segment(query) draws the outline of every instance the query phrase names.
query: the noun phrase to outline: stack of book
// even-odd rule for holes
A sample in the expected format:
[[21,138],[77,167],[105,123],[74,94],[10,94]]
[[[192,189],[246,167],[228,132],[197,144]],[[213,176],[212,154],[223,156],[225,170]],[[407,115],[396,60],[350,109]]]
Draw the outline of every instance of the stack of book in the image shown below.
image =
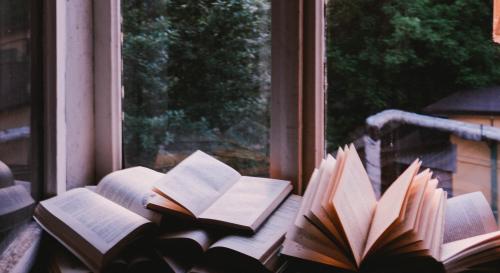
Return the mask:
[[[75,189],[40,203],[35,210],[35,220],[62,245],[60,249],[72,252],[86,268],[96,272],[228,272],[426,272],[498,272],[500,257],[500,232],[490,206],[483,194],[476,192],[447,199],[447,193],[438,187],[438,181],[429,169],[421,170],[421,162],[417,159],[394,181],[379,200],[375,197],[371,182],[353,145],[338,150],[335,157],[328,155],[312,174],[303,198],[291,194],[292,187],[289,181],[242,176],[229,166],[198,150],[165,175],[140,166],[110,173],[96,187]],[[72,261],[61,254],[53,261],[52,272],[68,272],[57,264],[72,265]]]
[[[62,194],[39,203],[35,210],[34,219],[63,246],[81,261],[85,267],[95,272],[136,272],[145,270],[149,272],[272,272],[283,270],[287,262],[279,255],[286,232],[293,222],[300,205],[301,198],[291,194],[292,186],[289,181],[243,176],[225,164],[198,150],[166,174],[142,167],[135,167],[114,172],[106,176],[94,187],[72,189]],[[62,257],[51,259],[51,272],[64,272],[64,265],[71,264],[71,259],[63,259],[64,255],[58,255]]]
[[377,200],[367,174],[353,145],[338,150],[336,158],[328,156],[314,172],[310,180],[302,203],[292,228],[287,234],[282,253],[298,261],[299,267],[318,272],[333,270],[372,272],[432,272],[498,272],[498,266],[500,246],[500,233],[490,206],[483,195],[477,192],[463,195],[448,199],[446,192],[437,187],[438,183],[429,170],[420,171],[421,162],[415,160],[385,192],[381,199]]

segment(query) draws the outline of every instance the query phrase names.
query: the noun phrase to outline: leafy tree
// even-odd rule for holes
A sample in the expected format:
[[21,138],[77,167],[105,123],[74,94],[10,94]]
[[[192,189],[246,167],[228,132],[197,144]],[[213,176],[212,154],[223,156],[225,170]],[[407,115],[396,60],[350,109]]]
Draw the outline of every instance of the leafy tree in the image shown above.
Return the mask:
[[204,118],[209,122],[210,126],[225,130],[239,121],[246,117],[266,121],[264,116],[265,112],[262,108],[261,83],[268,84],[269,80],[263,77],[261,71],[265,71],[260,60],[269,58],[260,50],[266,47],[269,42],[269,29],[261,29],[269,26],[269,1],[257,0],[172,0],[168,6],[169,11],[168,16],[175,31],[170,50],[170,58],[167,71],[172,83],[169,93],[169,107],[176,109],[183,109],[189,118],[194,121]]
[[410,1],[396,0],[331,0],[328,8],[328,142],[333,147],[349,141],[349,133],[362,126],[366,117],[387,108],[398,108],[417,112],[427,105],[462,88],[486,86],[500,83],[500,50],[491,40],[492,1],[480,0],[414,0]]
[[125,90],[124,108],[125,112],[124,131],[125,165],[152,165],[159,146],[174,142],[178,136],[191,134],[202,135],[211,135],[213,131],[222,132],[246,118],[256,121],[268,128],[267,106],[266,102],[270,85],[269,65],[270,47],[270,4],[267,0],[125,0],[122,9],[124,19],[122,28],[124,34],[123,55],[124,65],[123,78]]
[[124,108],[125,112],[124,129],[124,145],[127,164],[140,164],[146,162],[151,162],[159,142],[163,141],[164,128],[169,116],[165,111],[165,105],[167,105],[169,80],[165,76],[168,59],[168,47],[172,33],[168,19],[165,15],[167,1],[150,0],[146,1],[140,0],[128,0],[123,2],[123,22],[122,29],[125,35],[122,49],[123,63],[123,84],[125,88]]

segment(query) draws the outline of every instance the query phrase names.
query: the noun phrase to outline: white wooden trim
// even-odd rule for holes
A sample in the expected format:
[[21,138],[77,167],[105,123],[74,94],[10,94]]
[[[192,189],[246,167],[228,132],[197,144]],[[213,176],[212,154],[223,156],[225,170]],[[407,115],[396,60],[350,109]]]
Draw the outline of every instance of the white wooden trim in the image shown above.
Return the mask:
[[59,194],[66,191],[66,169],[67,165],[66,150],[66,107],[65,87],[66,59],[66,40],[65,38],[67,33],[66,28],[66,0],[56,0],[56,68],[56,124],[57,122],[56,137],[57,141],[56,146],[57,177],[56,178],[57,184],[56,193]]
[[321,161],[325,154],[325,128],[324,124],[325,98],[325,76],[324,63],[325,53],[324,36],[325,32],[324,19],[325,4],[324,0],[311,1],[299,0],[273,0],[272,5],[272,77],[270,163],[270,172],[272,177],[290,180],[294,183],[295,193],[301,194],[309,177],[314,169]]
[[64,76],[66,67],[65,63],[66,47],[66,0],[49,0],[44,2],[45,15],[44,24],[44,35],[45,39],[44,46],[44,71],[45,109],[44,113],[45,119],[45,136],[44,140],[45,146],[44,167],[45,171],[44,179],[45,183],[44,188],[44,195],[53,195],[66,191],[66,134],[65,101],[65,85]]
[[295,194],[302,194],[302,72],[302,36],[303,0],[273,0],[272,5],[272,36],[271,109],[270,148],[270,177],[289,180],[293,182]]
[[[324,77],[323,72],[324,44],[323,17],[318,17],[324,8],[316,3],[313,7],[313,16],[304,15],[304,10],[310,10],[311,2],[302,0],[272,0],[272,101],[270,153],[270,176],[293,180],[295,187],[295,191],[300,194],[303,188],[302,183],[324,154]],[[95,179],[87,183],[95,182],[110,172],[122,168],[122,100],[121,77],[122,70],[121,55],[121,17],[119,0],[93,0],[93,76],[94,80],[93,101],[94,112],[88,118],[93,119],[93,128],[83,128],[94,132],[94,147],[83,147],[79,149],[94,149],[94,155]],[[68,1],[62,0],[49,0],[44,2],[46,7],[45,44],[46,71],[45,75],[46,105],[46,167],[46,193],[52,194],[64,191],[69,173],[67,166],[67,154],[68,137],[66,120],[67,102],[64,88],[69,86],[64,75],[70,67],[66,66],[68,50],[65,38],[67,34],[66,23]],[[306,27],[310,32],[314,26],[313,37],[313,42],[305,42],[303,35]],[[80,164],[90,164],[86,161]]]
[[122,98],[121,85],[121,75],[122,71],[121,56],[121,25],[120,0],[94,0],[94,73],[95,95],[95,139],[96,151],[95,155],[96,177],[96,181],[108,173],[122,168],[122,115],[121,102]]
[[314,168],[318,166],[325,155],[325,90],[325,4],[324,0],[316,0],[314,1],[304,1],[304,50],[303,59],[304,68],[303,105],[303,165],[302,178],[304,182],[303,188],[313,172]]
[[67,189],[97,182],[102,176],[121,167],[121,57],[120,0],[69,1],[63,0],[48,0],[43,2],[45,12],[44,17],[44,109],[44,197],[62,193]]
[[84,186],[95,181],[95,170],[94,97],[94,60],[93,5],[91,1],[66,1],[66,27],[64,37],[66,41],[64,58],[65,62],[65,69],[59,73],[64,77],[65,95],[66,143],[66,185],[67,189]]

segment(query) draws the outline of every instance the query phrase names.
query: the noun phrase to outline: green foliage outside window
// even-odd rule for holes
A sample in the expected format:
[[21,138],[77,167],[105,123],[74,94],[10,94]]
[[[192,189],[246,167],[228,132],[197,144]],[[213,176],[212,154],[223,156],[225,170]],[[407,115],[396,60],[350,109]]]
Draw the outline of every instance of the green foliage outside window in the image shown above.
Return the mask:
[[127,165],[152,165],[159,148],[174,143],[187,136],[203,141],[223,138],[226,143],[228,138],[244,145],[249,140],[243,135],[236,134],[234,126],[243,121],[249,121],[253,130],[266,136],[269,125],[267,103],[270,85],[270,5],[268,0],[126,0],[122,3],[124,42],[123,46],[125,99],[124,143]]
[[351,134],[364,126],[364,118],[388,108],[396,108],[419,112],[422,108],[443,97],[464,88],[495,85],[500,83],[500,49],[491,40],[492,16],[492,1],[473,0],[330,0],[328,8],[328,133],[327,137],[329,146],[333,148],[357,136]]
[[[232,145],[252,147],[260,135],[267,140],[269,124],[268,107],[270,84],[270,0],[123,0],[122,5],[124,41],[123,45],[125,100],[124,142],[127,165],[151,165],[160,146],[168,146],[187,136],[201,140],[223,139]],[[327,138],[329,147],[341,145],[353,138],[353,132],[362,131],[365,117],[388,108],[397,108],[418,112],[427,105],[462,88],[500,84],[500,50],[491,40],[492,0],[329,0],[327,10],[327,48],[328,84]],[[248,137],[249,127],[254,134]]]

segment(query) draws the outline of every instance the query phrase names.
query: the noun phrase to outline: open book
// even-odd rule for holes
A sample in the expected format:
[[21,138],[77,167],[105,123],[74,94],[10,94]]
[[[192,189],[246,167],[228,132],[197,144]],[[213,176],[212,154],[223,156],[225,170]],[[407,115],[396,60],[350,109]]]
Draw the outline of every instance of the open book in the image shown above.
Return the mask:
[[153,183],[160,178],[163,174],[141,167],[135,167],[114,172],[103,178],[94,191],[84,188],[73,189],[50,199],[40,202],[35,210],[34,218],[44,229],[78,257],[94,272],[101,271],[126,245],[131,243],[161,222],[161,214],[145,209],[145,203],[152,193]]
[[430,257],[439,261],[444,230],[444,214],[446,202],[446,192],[437,188],[438,181],[432,178],[432,173],[428,170],[418,173],[421,164],[418,160],[414,161],[388,189],[378,202],[367,174],[353,145],[338,150],[336,159],[329,155],[314,172],[310,179],[303,202],[293,226],[287,235],[283,251],[285,255],[329,266],[355,271],[360,270],[370,259],[391,256],[407,256]]
[[254,233],[264,221],[289,194],[293,190],[290,181],[243,176],[229,166],[210,156],[200,151],[196,151],[171,170],[155,183],[155,191],[161,195],[150,199],[147,207],[159,211],[187,216],[198,219],[200,222],[220,224]]
[[287,230],[294,220],[300,204],[301,197],[291,194],[263,224],[254,235],[225,235],[204,229],[195,229],[183,230],[171,233],[167,233],[159,237],[160,251],[165,261],[174,273],[189,272],[274,272],[283,266],[283,260],[279,258],[279,252]]
[[500,257],[500,232],[489,204],[482,193],[475,192],[454,197],[448,200],[446,211],[444,241],[442,248],[441,259],[447,272],[498,272]]

